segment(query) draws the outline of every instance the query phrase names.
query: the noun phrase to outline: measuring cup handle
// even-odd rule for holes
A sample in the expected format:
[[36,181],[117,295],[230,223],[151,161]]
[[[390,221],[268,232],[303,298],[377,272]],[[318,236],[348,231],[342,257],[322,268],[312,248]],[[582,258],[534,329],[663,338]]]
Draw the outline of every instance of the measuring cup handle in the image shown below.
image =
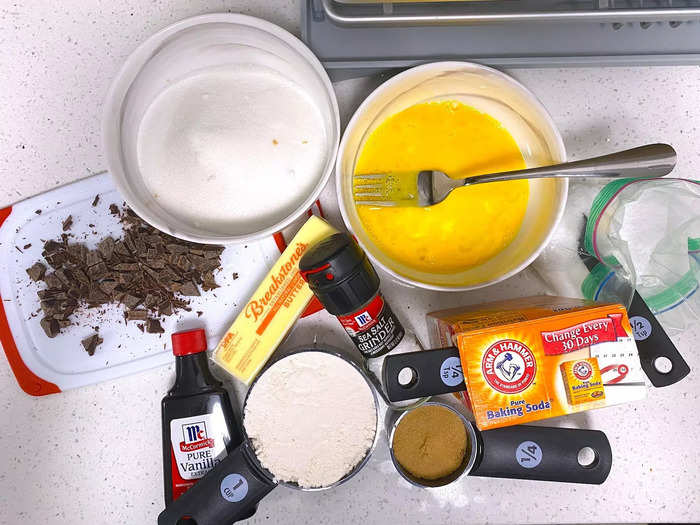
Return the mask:
[[[668,386],[678,382],[689,374],[690,368],[642,297],[635,290],[628,313],[635,337],[637,347],[642,368],[654,387]],[[669,360],[671,367],[667,372],[662,372],[655,367],[657,358],[665,358]]]
[[179,520],[186,516],[192,518],[199,525],[213,525],[230,524],[237,520],[249,517],[248,512],[256,506],[276,485],[264,476],[252,465],[244,442],[219,463],[215,467],[179,498],[170,504],[158,517],[158,525],[177,525]]
[[[526,426],[522,425],[479,432],[483,451],[481,459],[469,474],[476,476],[597,484],[603,483],[609,474],[612,462],[612,454],[609,442],[605,434],[599,431],[562,428]],[[579,463],[578,455],[581,450],[586,448],[592,449],[593,461],[586,467]]]
[[[383,367],[383,380],[389,400],[395,402],[466,390],[458,348],[447,348],[406,353],[386,356]],[[399,383],[399,374],[404,368],[409,368],[413,374],[411,380],[405,384]]]

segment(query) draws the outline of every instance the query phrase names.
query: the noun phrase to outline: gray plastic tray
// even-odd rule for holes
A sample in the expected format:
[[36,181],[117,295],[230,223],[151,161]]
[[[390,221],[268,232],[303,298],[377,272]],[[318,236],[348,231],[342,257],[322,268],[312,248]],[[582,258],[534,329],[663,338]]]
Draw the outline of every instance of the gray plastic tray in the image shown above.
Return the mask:
[[[333,80],[338,80],[412,66],[423,62],[439,60],[465,60],[503,67],[556,67],[579,66],[700,64],[700,22],[694,20],[616,23],[591,21],[573,22],[528,22],[470,25],[383,27],[341,26],[330,21],[322,6],[321,0],[303,0],[302,5],[302,38],[322,61]],[[431,7],[423,4],[423,10]]]

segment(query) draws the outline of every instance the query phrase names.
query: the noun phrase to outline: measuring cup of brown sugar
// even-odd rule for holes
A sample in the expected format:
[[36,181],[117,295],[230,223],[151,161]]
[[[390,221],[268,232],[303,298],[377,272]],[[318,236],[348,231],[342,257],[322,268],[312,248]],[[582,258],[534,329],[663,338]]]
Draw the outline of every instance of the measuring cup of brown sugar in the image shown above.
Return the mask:
[[591,484],[602,484],[609,474],[612,462],[612,453],[608,439],[602,431],[519,425],[481,432],[457,409],[444,402],[432,401],[412,410],[387,414],[387,435],[392,462],[401,476],[413,485],[426,488],[442,487],[456,481],[464,475]]

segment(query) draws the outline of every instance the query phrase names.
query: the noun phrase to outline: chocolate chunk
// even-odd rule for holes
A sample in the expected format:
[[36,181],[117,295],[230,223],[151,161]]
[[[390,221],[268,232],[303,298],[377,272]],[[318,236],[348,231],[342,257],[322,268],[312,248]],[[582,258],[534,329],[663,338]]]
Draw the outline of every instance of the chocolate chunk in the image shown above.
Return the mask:
[[109,210],[112,215],[119,215],[120,212],[118,206],[115,204],[110,204],[109,209]]
[[46,272],[46,266],[39,262],[37,262],[25,271],[27,272],[32,281],[36,282],[42,279]]
[[132,309],[139,305],[142,301],[142,298],[134,296],[130,294],[126,294],[123,298],[122,301],[128,308]]
[[188,253],[188,247],[184,245],[176,244],[167,244],[166,246],[166,250],[171,253],[179,255],[180,254],[184,254]]
[[38,215],[40,215],[42,212],[42,210],[40,209],[36,209],[34,213]]
[[201,311],[197,311],[196,313],[198,317],[201,317],[203,314],[203,312]]
[[105,260],[109,261],[112,257],[114,253],[115,249],[115,240],[111,237],[106,237],[98,243],[97,247],[100,253]]
[[94,355],[97,346],[103,342],[103,340],[98,334],[94,334],[82,340],[82,345],[87,353],[91,356]]
[[92,280],[97,280],[105,276],[108,272],[108,268],[104,262],[100,262],[92,266],[88,267],[87,272],[89,276]]
[[49,288],[61,288],[64,286],[62,281],[52,272],[45,275],[44,281]]
[[119,282],[112,280],[103,280],[100,284],[101,289],[107,294],[111,296],[112,295],[113,295],[116,289],[120,284]]
[[120,263],[116,265],[115,264],[114,269],[121,272],[134,272],[139,270],[141,266],[137,263]]
[[100,200],[100,198],[99,194],[94,197],[94,198],[91,205],[92,207],[96,207]]
[[128,310],[126,313],[126,317],[128,321],[144,321],[148,319],[148,310],[138,309],[140,310]]
[[146,332],[151,334],[158,333],[164,333],[164,329],[162,327],[160,323],[157,319],[148,319],[146,322]]
[[72,227],[73,223],[73,219],[72,215],[70,215],[63,221],[62,225],[62,229],[64,232],[69,230]]
[[168,316],[172,315],[173,311],[173,306],[171,301],[163,301],[158,307],[158,314]]
[[200,296],[200,293],[196,284],[190,281],[184,283],[181,287],[179,291],[182,295],[187,296]]
[[239,278],[239,274],[236,272],[235,272],[232,274],[233,280],[237,280]]
[[45,317],[41,319],[40,324],[46,335],[50,338],[54,338],[59,332],[60,328],[58,322],[54,319],[49,318]]
[[91,250],[86,253],[85,258],[85,264],[89,267],[93,266],[101,262],[102,262],[102,258],[101,253],[97,250]]
[[33,244],[29,243],[23,246],[24,251],[25,250],[29,249],[32,245]]

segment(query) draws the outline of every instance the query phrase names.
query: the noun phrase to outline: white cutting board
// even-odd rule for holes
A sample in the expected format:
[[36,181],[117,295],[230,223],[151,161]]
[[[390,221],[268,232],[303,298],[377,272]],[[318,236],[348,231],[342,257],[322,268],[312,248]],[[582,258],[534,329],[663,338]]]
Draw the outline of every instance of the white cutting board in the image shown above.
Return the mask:
[[[83,242],[92,248],[107,234],[120,238],[122,229],[116,218],[109,213],[109,205],[123,203],[108,174],[101,174],[56,189],[20,202],[0,211],[0,295],[3,307],[0,311],[0,340],[20,386],[30,395],[43,395],[111,379],[169,363],[172,359],[170,336],[174,331],[197,327],[206,327],[210,349],[215,346],[280,253],[275,239],[271,236],[260,241],[227,246],[222,255],[222,270],[214,275],[220,288],[191,299],[192,312],[180,312],[163,320],[164,334],[147,334],[138,330],[136,322],[124,323],[122,305],[108,306],[106,313],[98,314],[93,310],[81,308],[74,315],[77,322],[52,339],[47,337],[40,325],[41,313],[31,317],[40,307],[36,292],[45,284],[32,282],[24,270],[37,261],[42,261],[43,240],[60,239],[63,220],[70,214],[75,222],[69,232],[76,236],[70,242]],[[104,341],[90,357],[82,347],[81,340],[95,332],[91,327],[99,325]],[[294,233],[305,220],[301,220],[285,231],[285,235]],[[95,195],[101,196],[97,207],[91,206]],[[31,243],[31,247],[24,251],[23,246]],[[239,278],[232,278],[235,271]],[[197,311],[204,313],[198,318]]]

